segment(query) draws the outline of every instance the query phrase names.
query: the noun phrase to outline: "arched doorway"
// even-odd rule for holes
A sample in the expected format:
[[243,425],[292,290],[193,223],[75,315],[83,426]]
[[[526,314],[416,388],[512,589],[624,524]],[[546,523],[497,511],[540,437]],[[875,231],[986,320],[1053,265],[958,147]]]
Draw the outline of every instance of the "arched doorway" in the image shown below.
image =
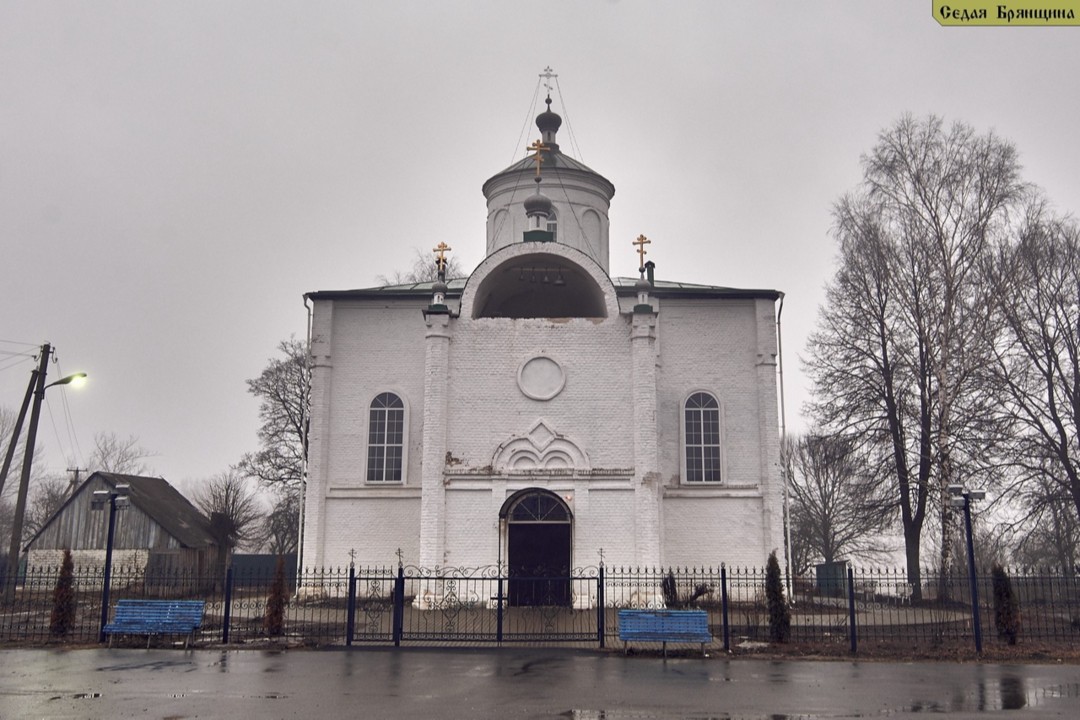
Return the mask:
[[538,488],[530,488],[514,493],[502,506],[499,517],[505,521],[507,530],[507,566],[509,578],[508,599],[511,606],[569,606],[571,602],[570,581],[572,524],[572,516],[568,506],[557,494]]

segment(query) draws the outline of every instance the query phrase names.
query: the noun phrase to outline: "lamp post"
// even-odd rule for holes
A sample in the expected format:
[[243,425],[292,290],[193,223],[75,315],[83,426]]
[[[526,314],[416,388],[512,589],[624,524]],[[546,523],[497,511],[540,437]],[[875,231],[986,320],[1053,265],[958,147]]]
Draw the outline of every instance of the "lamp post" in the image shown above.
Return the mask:
[[[66,385],[86,378],[86,373],[75,373],[47,385],[45,383],[49,358],[53,350],[48,342],[42,345],[39,367],[33,371],[31,379],[4,464],[4,475],[9,465],[21,428],[21,420],[25,413],[26,406],[32,402],[30,422],[24,450],[24,457],[13,521],[12,532],[8,555],[8,578],[5,584],[5,601],[9,602],[13,601],[18,571],[18,564],[28,489],[31,472],[41,405],[46,389],[58,385]],[[2,476],[0,476],[0,489],[2,489]]]
[[985,492],[981,490],[970,490],[961,485],[949,485],[948,490],[952,496],[950,504],[954,507],[962,507],[964,511],[968,561],[968,569],[972,607],[972,617],[976,649],[979,655],[982,651],[982,637],[975,558],[974,554],[971,512],[971,500],[982,500],[985,496]]
[[99,642],[103,643],[105,639],[105,627],[108,622],[112,556],[115,532],[115,517],[117,509],[126,508],[129,504],[130,484],[119,483],[111,489],[93,491],[90,507],[94,510],[102,510],[108,503],[109,509],[104,574],[101,601],[101,616],[99,630]]

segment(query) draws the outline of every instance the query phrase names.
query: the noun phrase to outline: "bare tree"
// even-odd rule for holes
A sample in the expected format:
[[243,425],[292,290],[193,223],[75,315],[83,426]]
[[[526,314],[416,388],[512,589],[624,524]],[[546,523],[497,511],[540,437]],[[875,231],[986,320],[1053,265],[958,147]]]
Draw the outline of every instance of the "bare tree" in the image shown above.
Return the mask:
[[259,413],[261,424],[258,434],[260,449],[243,457],[238,468],[245,474],[256,479],[265,486],[283,492],[299,492],[303,478],[307,449],[309,421],[308,404],[310,380],[310,366],[307,350],[304,344],[294,338],[279,343],[280,357],[272,358],[258,377],[247,381],[249,392],[260,399]]
[[112,432],[99,432],[94,437],[94,446],[87,464],[91,471],[101,471],[113,473],[135,475],[145,475],[154,471],[146,461],[156,454],[140,446],[138,436],[130,435],[125,439]]
[[233,467],[206,480],[195,488],[192,494],[193,503],[208,517],[224,544],[229,549],[237,547],[257,547],[262,544],[262,533],[263,510],[258,494],[250,485],[244,474],[237,467]]
[[299,494],[295,492],[286,492],[279,494],[270,511],[264,518],[263,534],[267,548],[270,553],[281,555],[296,552],[299,538],[299,521],[300,509]]
[[814,561],[832,563],[846,556],[867,560],[878,559],[889,550],[881,535],[890,528],[897,503],[890,493],[890,488],[868,472],[851,441],[841,437],[810,434],[804,436],[786,438],[783,450],[791,495],[792,550],[797,572],[805,572]]
[[67,500],[70,496],[70,485],[66,478],[54,475],[45,477],[36,483],[30,495],[24,524],[23,543],[28,540],[41,529],[52,516]]
[[1053,217],[1038,199],[1028,207],[1016,243],[1001,244],[991,266],[998,292],[994,309],[1005,328],[994,348],[993,385],[1000,399],[997,407],[1000,418],[1010,431],[1009,458],[1018,477],[1038,490],[1026,498],[1036,498],[1035,509],[1044,505],[1040,498],[1052,497],[1069,502],[1080,520],[1080,230],[1075,223]]
[[[390,275],[381,275],[377,276],[378,281],[385,285],[397,285],[421,283],[434,281],[438,274],[438,267],[433,255],[414,246],[414,257],[412,267],[407,272],[396,271]],[[462,270],[456,256],[446,256],[445,278],[460,278],[465,274]]]
[[1070,574],[1080,571],[1080,525],[1067,491],[1050,473],[1029,480],[1024,484],[1023,499],[1028,512],[1016,526],[1013,559],[1026,566],[1049,566],[1059,568]]
[[998,437],[986,407],[993,400],[984,390],[982,373],[988,363],[991,319],[987,280],[981,270],[993,237],[1006,229],[1009,211],[1025,193],[1014,148],[991,133],[981,136],[962,123],[946,129],[939,118],[904,118],[881,134],[875,148],[863,159],[864,177],[860,191],[839,201],[834,212],[841,251],[838,273],[830,286],[818,331],[811,338],[808,367],[815,383],[815,414],[825,430],[846,436],[867,453],[873,471],[892,478],[898,494],[910,582],[919,593],[921,535],[930,503],[937,503],[941,532],[941,568],[949,570],[956,524],[945,488],[991,462],[989,453]]

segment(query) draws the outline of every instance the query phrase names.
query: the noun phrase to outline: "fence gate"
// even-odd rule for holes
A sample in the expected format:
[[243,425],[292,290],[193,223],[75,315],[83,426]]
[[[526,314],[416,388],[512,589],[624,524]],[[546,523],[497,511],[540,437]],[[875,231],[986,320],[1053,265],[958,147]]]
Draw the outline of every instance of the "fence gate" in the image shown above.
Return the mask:
[[[396,577],[361,576],[350,580],[350,606],[355,607],[347,634],[347,642],[442,643],[576,642],[598,643],[602,632],[602,618],[596,608],[601,574],[598,568],[577,569],[561,576],[549,574],[535,577],[524,574],[511,575],[505,566],[489,566],[474,568],[428,568],[401,566]],[[530,589],[529,603],[514,603],[511,593],[513,587]],[[540,589],[558,589],[543,596]]]

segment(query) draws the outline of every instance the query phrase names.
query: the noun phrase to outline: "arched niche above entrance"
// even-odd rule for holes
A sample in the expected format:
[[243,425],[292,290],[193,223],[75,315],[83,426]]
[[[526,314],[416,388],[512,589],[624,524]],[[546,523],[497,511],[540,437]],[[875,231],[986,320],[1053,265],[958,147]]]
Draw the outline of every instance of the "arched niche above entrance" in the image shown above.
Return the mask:
[[590,462],[586,454],[577,444],[554,431],[543,419],[536,421],[527,434],[512,437],[500,445],[495,451],[491,465],[496,472],[525,472],[550,471],[564,474],[569,471],[582,471],[590,469]]

